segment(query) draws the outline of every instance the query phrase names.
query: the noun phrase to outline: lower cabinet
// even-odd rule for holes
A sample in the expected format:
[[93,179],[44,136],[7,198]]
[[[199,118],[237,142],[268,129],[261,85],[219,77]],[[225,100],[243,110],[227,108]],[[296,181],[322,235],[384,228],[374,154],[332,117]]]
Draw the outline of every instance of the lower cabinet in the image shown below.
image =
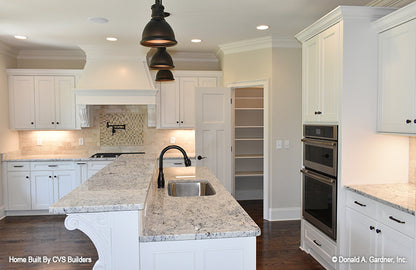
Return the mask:
[[152,270],[227,270],[231,269],[236,270],[256,270],[256,237],[243,237],[239,238],[212,239],[204,240],[167,241],[157,242],[140,242],[140,261],[141,269]]
[[10,171],[12,172],[7,172],[7,181],[8,193],[6,205],[8,205],[7,210],[26,210],[31,209],[31,188],[30,175],[30,171],[20,172],[16,172]]
[[[348,263],[347,269],[362,270],[411,270],[415,269],[415,244],[414,233],[415,225],[414,216],[382,204],[357,194],[347,191],[346,226],[346,251],[345,258],[355,258],[352,262]],[[366,210],[370,208],[374,209],[371,212]],[[382,264],[380,260],[385,260]]]

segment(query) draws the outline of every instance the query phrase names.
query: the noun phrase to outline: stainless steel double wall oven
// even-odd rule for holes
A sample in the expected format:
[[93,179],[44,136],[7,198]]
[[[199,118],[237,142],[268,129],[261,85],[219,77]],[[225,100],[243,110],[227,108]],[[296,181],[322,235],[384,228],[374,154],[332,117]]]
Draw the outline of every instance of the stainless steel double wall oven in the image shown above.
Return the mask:
[[303,128],[303,168],[301,171],[303,175],[303,201],[302,208],[303,218],[333,239],[336,240],[336,230],[337,186],[338,145],[338,125],[304,125]]

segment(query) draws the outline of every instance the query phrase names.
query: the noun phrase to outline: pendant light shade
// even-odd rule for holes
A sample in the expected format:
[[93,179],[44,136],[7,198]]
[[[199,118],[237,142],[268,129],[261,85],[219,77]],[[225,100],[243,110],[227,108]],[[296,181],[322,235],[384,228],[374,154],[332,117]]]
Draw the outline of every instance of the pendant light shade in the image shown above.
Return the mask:
[[165,47],[159,47],[154,55],[152,56],[149,67],[153,69],[169,69],[174,68],[173,61],[171,57],[167,51]]
[[156,78],[155,80],[159,82],[164,81],[173,81],[174,79],[172,72],[169,70],[159,70],[157,73]]
[[173,46],[177,44],[173,30],[170,26],[165,20],[165,17],[170,15],[164,12],[164,7],[161,0],[156,0],[154,5],[151,6],[152,12],[152,18],[148,24],[144,28],[142,35],[141,45],[148,47],[168,47]]

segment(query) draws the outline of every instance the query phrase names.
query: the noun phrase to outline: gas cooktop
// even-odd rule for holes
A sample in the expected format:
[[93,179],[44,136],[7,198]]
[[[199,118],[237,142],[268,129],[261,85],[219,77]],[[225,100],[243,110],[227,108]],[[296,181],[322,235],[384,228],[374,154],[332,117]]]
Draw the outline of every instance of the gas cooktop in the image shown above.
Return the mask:
[[122,153],[97,153],[91,156],[90,158],[116,158],[121,155],[128,154],[145,154],[145,152],[124,152]]

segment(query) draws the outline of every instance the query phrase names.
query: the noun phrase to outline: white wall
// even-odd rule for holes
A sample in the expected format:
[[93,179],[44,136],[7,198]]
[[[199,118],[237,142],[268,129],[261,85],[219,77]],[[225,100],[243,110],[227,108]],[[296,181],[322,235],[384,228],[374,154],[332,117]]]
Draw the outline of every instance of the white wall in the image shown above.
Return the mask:
[[[296,219],[300,218],[300,171],[301,162],[300,158],[301,152],[300,144],[301,134],[301,69],[301,48],[270,48],[224,55],[221,60],[224,82],[224,86],[228,83],[264,79],[268,79],[270,83],[270,100],[264,102],[269,102],[271,109],[270,115],[271,119],[271,144],[269,148],[271,152],[270,168],[270,215],[272,220]],[[274,143],[278,139],[290,141],[290,148],[277,150]]]

